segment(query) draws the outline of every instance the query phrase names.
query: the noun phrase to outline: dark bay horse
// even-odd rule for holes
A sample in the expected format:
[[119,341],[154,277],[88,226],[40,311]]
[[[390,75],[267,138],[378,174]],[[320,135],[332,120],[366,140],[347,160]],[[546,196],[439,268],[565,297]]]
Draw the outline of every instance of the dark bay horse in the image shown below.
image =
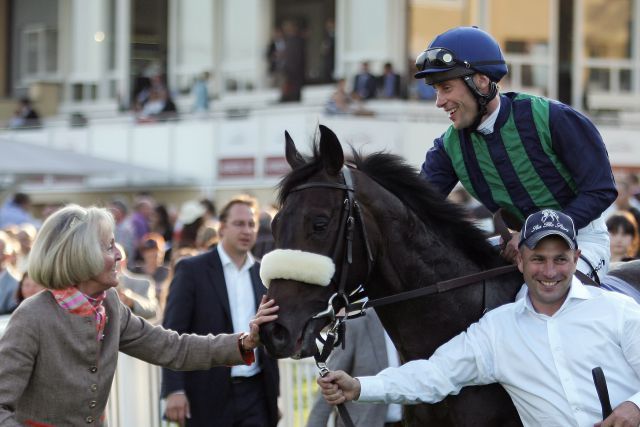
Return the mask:
[[[354,152],[354,164],[349,166],[354,188],[352,195],[360,213],[353,224],[352,263],[345,274],[347,291],[362,283],[369,298],[374,299],[503,265],[498,253],[487,243],[485,235],[465,218],[465,212],[455,205],[446,201],[399,157],[384,153],[361,156]],[[345,164],[343,150],[335,134],[325,126],[320,126],[320,138],[311,157],[306,158],[299,153],[290,137],[286,133],[286,158],[293,170],[280,183],[279,200],[282,208],[272,223],[277,249],[294,249],[332,257],[335,264],[335,276],[327,286],[318,286],[291,279],[273,279],[267,293],[280,307],[278,320],[261,327],[261,339],[270,355],[280,358],[312,356],[316,350],[315,338],[328,322],[325,318],[313,319],[314,315],[326,309],[330,296],[336,292],[336,280],[343,272],[343,260],[348,250],[344,237],[340,235],[345,230],[343,209],[347,200],[342,168]],[[382,322],[405,362],[428,357],[441,345],[479,319],[484,311],[513,300],[523,282],[521,275],[516,273],[451,291],[376,308]],[[406,426],[519,426],[521,422],[509,397],[500,385],[465,387],[459,395],[448,397],[442,404],[405,406]]]

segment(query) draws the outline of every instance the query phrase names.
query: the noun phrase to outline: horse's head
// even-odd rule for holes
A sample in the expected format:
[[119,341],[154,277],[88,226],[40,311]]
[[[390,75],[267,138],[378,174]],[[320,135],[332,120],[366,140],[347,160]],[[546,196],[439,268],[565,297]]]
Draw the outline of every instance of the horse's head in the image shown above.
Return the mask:
[[277,249],[263,257],[261,274],[268,287],[267,297],[275,299],[280,308],[277,320],[261,327],[261,340],[270,354],[277,358],[291,357],[298,358],[312,356],[316,350],[315,341],[322,329],[332,320],[330,316],[344,305],[342,296],[334,297],[332,306],[329,301],[338,291],[342,281],[346,292],[365,280],[368,268],[368,252],[365,248],[362,219],[355,197],[353,178],[351,172],[343,172],[344,155],[341,145],[334,133],[324,126],[320,126],[320,139],[312,158],[305,158],[298,152],[291,137],[286,133],[286,159],[293,170],[280,183],[280,199],[281,209],[274,219],[272,229]]

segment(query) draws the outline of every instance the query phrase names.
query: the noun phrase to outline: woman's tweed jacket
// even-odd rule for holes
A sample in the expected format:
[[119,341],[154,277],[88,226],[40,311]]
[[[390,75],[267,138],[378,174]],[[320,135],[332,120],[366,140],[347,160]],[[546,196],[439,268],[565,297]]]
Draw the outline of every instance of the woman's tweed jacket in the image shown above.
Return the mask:
[[222,365],[234,365],[243,363],[238,344],[238,334],[213,336],[179,335],[173,331],[168,331],[159,326],[153,326],[130,312],[119,300],[115,289],[110,289],[104,302],[107,316],[104,341],[96,341],[96,326],[94,317],[82,317],[68,313],[57,304],[50,292],[45,291],[24,301],[13,314],[4,336],[0,340],[0,427],[25,425],[54,426],[105,425],[104,413],[116,366],[119,351],[148,362],[177,370],[201,370]]

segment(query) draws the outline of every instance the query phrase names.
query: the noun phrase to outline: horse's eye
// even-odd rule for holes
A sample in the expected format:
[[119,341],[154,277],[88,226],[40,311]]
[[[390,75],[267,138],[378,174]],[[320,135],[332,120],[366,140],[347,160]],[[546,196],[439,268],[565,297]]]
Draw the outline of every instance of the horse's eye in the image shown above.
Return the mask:
[[328,218],[315,218],[313,221],[313,231],[316,232],[320,232],[325,231],[327,227],[329,222]]

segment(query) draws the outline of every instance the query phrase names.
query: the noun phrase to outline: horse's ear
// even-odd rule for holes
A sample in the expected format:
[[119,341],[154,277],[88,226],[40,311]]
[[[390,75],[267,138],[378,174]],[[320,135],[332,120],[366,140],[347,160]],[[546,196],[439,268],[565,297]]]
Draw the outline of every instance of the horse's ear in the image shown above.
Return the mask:
[[329,175],[337,175],[343,167],[344,161],[344,155],[342,147],[336,135],[327,127],[323,125],[319,125],[320,132],[321,136],[319,145],[320,153],[323,163],[325,169]]
[[294,169],[295,169],[301,166],[305,163],[304,160],[298,151],[293,140],[288,132],[289,131],[285,131],[285,153],[286,159],[289,165]]

